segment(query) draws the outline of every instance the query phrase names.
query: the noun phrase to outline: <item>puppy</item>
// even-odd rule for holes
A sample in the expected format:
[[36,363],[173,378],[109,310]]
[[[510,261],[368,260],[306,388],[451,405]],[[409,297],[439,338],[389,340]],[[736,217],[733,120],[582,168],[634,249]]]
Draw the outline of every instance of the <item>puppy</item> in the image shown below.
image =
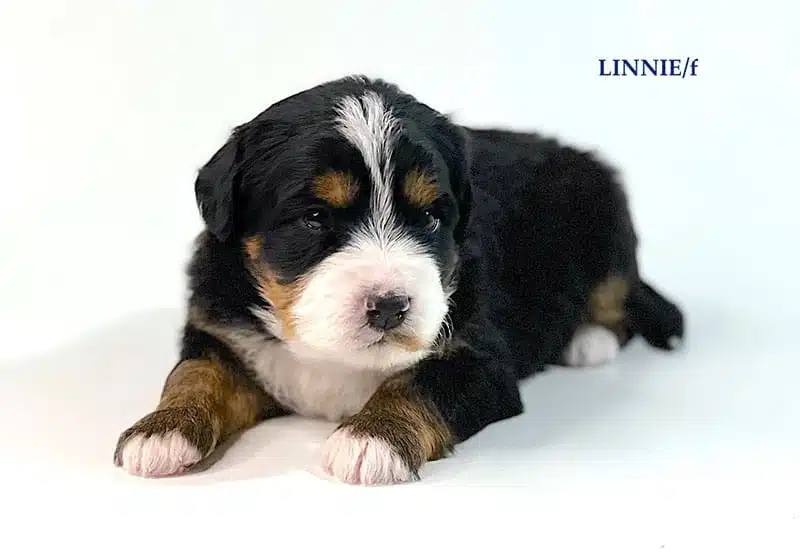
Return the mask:
[[169,373],[157,408],[119,436],[114,462],[136,476],[176,475],[209,456],[228,437],[267,419],[290,413],[342,422],[324,445],[323,464],[328,473],[347,483],[384,484],[414,480],[425,462],[446,456],[458,444],[492,423],[519,415],[523,410],[517,383],[550,365],[597,366],[614,358],[622,345],[638,334],[656,348],[672,350],[683,337],[683,313],[642,280],[637,265],[637,240],[624,191],[614,171],[592,155],[531,133],[463,128],[388,82],[348,76],[283,99],[238,128],[198,173],[194,192],[206,228],[199,237],[188,270],[190,296],[178,363]]

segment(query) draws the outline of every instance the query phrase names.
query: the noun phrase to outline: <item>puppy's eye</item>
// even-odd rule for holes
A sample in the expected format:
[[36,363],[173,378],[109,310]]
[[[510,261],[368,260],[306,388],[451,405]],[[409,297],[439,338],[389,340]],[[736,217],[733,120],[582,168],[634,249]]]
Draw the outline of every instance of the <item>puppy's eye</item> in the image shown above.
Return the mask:
[[440,226],[441,221],[438,215],[432,210],[428,210],[425,212],[426,222],[426,229],[430,232],[434,232],[438,230]]
[[303,224],[312,231],[319,232],[326,230],[329,226],[329,216],[324,210],[314,209],[308,211],[302,218]]

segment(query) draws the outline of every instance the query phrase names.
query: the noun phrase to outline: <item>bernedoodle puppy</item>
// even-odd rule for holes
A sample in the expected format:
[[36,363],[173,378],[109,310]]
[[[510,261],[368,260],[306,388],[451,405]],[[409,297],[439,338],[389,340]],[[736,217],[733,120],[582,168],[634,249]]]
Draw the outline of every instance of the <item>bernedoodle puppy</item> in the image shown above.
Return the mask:
[[239,128],[198,173],[195,197],[205,224],[188,269],[190,295],[179,360],[167,377],[158,407],[120,435],[114,461],[130,473],[145,476],[175,475],[204,459],[225,439],[266,419],[290,413],[342,422],[323,446],[323,465],[330,474],[348,483],[383,484],[415,480],[424,462],[446,456],[458,444],[491,424],[523,412],[518,383],[550,365],[595,366],[611,360],[637,334],[658,349],[671,350],[681,342],[684,327],[682,311],[644,282],[637,265],[637,239],[624,190],[613,169],[592,154],[532,133],[463,127],[385,81],[349,76],[306,90],[274,104]]

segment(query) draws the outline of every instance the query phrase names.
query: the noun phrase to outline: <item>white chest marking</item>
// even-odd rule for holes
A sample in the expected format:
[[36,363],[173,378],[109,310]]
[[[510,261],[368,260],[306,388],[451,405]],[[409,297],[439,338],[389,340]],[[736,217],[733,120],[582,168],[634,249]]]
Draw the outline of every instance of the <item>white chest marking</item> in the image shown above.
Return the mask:
[[324,360],[298,357],[281,341],[265,341],[262,337],[238,338],[236,344],[247,364],[251,367],[262,387],[282,405],[302,416],[339,421],[358,412],[391,372],[350,367]]

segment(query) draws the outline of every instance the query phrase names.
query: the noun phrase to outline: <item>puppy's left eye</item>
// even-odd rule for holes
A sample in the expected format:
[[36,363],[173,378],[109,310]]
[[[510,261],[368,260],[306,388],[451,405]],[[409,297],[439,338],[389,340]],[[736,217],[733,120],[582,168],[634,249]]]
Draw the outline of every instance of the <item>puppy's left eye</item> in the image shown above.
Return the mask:
[[329,216],[325,211],[317,209],[312,209],[305,214],[302,219],[304,225],[312,231],[317,232],[325,231],[329,225]]
[[430,232],[434,232],[438,230],[441,224],[441,220],[438,215],[432,210],[428,210],[425,212],[426,222],[426,229]]

